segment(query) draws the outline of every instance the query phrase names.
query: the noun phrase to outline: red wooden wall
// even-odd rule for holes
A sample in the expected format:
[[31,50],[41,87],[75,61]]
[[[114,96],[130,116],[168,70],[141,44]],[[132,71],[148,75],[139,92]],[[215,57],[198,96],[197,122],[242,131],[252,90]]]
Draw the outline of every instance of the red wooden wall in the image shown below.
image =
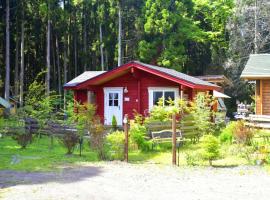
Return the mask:
[[[96,99],[97,109],[97,113],[103,121],[104,117],[104,94],[103,87],[127,87],[129,93],[123,93],[123,115],[128,114],[130,118],[133,118],[134,109],[135,110],[142,114],[148,113],[149,100],[148,102],[148,87],[179,87],[179,96],[180,94],[180,90],[181,86],[176,83],[142,71],[137,71],[133,73],[129,72],[128,73],[106,83],[101,85],[95,86],[89,86],[89,90],[91,90],[95,93]],[[87,90],[79,90],[74,92],[74,98],[78,101],[82,103],[87,102]],[[194,91],[190,88],[184,87],[184,93],[189,94],[189,98]],[[129,101],[124,101],[125,97],[129,97]]]

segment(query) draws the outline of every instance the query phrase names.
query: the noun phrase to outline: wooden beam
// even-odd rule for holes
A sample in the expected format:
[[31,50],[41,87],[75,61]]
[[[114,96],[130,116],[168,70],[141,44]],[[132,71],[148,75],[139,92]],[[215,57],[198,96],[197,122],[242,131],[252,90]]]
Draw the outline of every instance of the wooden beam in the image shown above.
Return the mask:
[[172,164],[175,165],[176,165],[176,116],[174,113],[172,116]]
[[262,116],[263,114],[263,80],[260,80],[260,112]]
[[142,114],[141,113],[141,83],[140,79],[138,79],[137,88],[137,92],[138,96],[137,97],[138,109],[138,113]]

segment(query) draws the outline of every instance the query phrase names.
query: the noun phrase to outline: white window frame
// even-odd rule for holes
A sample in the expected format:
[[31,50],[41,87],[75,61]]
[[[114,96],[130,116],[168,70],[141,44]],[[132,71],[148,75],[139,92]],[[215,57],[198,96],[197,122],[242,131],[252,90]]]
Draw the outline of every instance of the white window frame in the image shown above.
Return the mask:
[[179,100],[179,88],[177,87],[148,87],[148,91],[149,109],[150,110],[152,109],[154,105],[153,104],[153,92],[157,92],[159,91],[163,92],[163,97],[164,95],[164,93],[167,92],[174,92],[175,96],[175,103],[178,98]]

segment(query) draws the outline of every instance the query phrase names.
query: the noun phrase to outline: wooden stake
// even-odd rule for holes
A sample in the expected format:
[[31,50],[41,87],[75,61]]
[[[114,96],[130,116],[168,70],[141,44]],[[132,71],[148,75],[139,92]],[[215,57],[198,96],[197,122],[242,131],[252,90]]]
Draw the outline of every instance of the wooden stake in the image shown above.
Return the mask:
[[172,116],[172,164],[175,165],[176,165],[176,116],[174,113]]
[[128,116],[129,115],[125,114],[123,122],[124,127],[125,139],[124,154],[124,161],[128,162]]

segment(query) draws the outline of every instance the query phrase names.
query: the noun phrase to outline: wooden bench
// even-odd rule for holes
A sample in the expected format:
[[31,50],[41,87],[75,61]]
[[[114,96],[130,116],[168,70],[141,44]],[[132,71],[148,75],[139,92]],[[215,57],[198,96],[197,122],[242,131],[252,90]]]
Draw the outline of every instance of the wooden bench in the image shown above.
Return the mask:
[[[172,143],[172,131],[171,129],[169,130],[153,131],[151,134],[151,136],[153,144],[152,148],[153,148],[157,145],[163,143]],[[182,131],[178,130],[176,132],[176,137],[177,143],[179,143],[183,141],[182,134],[181,136],[181,132]]]
[[188,139],[189,139],[194,143],[198,142],[199,140],[200,135],[198,130],[197,129],[195,125],[194,119],[193,119],[192,115],[185,115],[187,116],[183,116],[182,120],[181,118],[180,127],[181,133],[183,138]]

